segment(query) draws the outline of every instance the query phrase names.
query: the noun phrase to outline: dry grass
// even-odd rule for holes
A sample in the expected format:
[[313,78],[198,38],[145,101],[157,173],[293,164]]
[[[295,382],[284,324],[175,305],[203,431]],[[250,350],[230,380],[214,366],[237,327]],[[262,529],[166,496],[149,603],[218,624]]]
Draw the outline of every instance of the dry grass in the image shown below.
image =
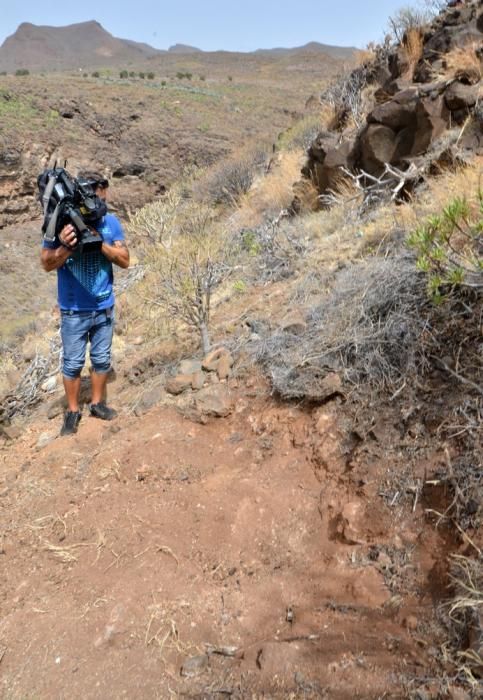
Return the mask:
[[444,68],[443,72],[438,74],[438,77],[444,79],[457,78],[455,79],[464,78],[474,84],[480,81],[483,75],[483,67],[481,57],[478,55],[480,47],[475,43],[469,43],[465,46],[452,48],[448,53],[444,54]]
[[293,183],[300,178],[300,171],[304,161],[304,153],[299,149],[282,152],[275,161],[266,175],[255,180],[251,189],[248,193],[241,197],[236,211],[231,218],[229,227],[241,228],[258,226],[268,217],[272,217],[278,214],[281,210],[289,207],[293,198]]
[[355,54],[355,62],[356,66],[360,66],[365,65],[374,61],[376,57],[376,53],[374,48],[368,48],[356,51]]
[[291,150],[308,149],[317,136],[320,131],[330,129],[334,126],[336,119],[336,111],[333,105],[326,102],[321,102],[313,112],[300,119],[280,136],[277,145],[278,149],[282,151]]
[[421,58],[423,51],[423,33],[421,27],[410,27],[406,33],[402,44],[407,64],[407,70],[404,77],[412,79],[416,66]]
[[426,188],[420,194],[417,200],[401,204],[397,209],[397,217],[400,227],[409,231],[418,226],[421,220],[443,209],[448,204],[449,192],[452,198],[459,197],[467,197],[469,193],[476,193],[483,185],[483,157],[476,157],[472,165],[465,168],[460,168],[455,171],[446,171],[441,176],[429,179]]
[[447,607],[448,613],[448,623],[451,633],[451,642],[444,648],[446,659],[455,667],[458,678],[470,684],[475,691],[480,687],[483,668],[482,610],[483,606],[483,562],[481,555],[474,559],[459,555],[453,555],[450,573],[450,578],[454,595]]

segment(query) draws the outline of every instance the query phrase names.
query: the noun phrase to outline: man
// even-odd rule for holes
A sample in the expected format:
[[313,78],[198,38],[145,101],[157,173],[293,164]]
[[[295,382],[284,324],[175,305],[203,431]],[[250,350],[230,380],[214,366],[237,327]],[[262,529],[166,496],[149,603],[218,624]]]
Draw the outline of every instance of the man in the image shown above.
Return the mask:
[[[113,263],[122,268],[129,267],[129,254],[121,224],[116,217],[108,213],[99,220],[92,232],[102,237],[102,247],[98,250],[82,252],[75,249],[78,243],[76,230],[72,224],[65,225],[54,242],[44,240],[41,255],[41,265],[48,272],[57,269],[58,285],[58,300],[61,316],[61,333],[63,349],[63,381],[67,402],[67,409],[60,435],[76,434],[81,416],[79,401],[81,372],[84,365],[88,340],[90,347],[92,397],[90,408],[90,415],[103,420],[111,420],[118,414],[106,404],[104,399],[107,376],[111,366],[111,350],[114,318]],[[78,177],[79,181],[91,185],[97,196],[106,201],[109,182],[96,172],[81,172]]]

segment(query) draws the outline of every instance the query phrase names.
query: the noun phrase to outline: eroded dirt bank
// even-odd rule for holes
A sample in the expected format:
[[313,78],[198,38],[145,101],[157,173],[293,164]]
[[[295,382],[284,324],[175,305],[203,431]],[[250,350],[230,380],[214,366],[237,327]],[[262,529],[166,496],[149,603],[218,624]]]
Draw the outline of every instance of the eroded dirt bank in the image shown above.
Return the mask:
[[251,380],[229,380],[236,408],[230,417],[201,424],[186,419],[171,406],[156,406],[139,417],[125,412],[111,425],[84,416],[76,437],[51,440],[59,426],[39,414],[16,443],[5,443],[0,453],[2,532],[0,563],[2,570],[0,645],[2,698],[80,698],[255,697],[402,698],[430,676],[437,657],[438,631],[434,625],[434,608],[444,591],[444,554],[451,547],[425,518],[414,475],[431,467],[439,457],[429,453],[419,463],[410,481],[403,479],[406,454],[389,416],[368,435],[356,433],[340,398],[312,411],[276,405]]

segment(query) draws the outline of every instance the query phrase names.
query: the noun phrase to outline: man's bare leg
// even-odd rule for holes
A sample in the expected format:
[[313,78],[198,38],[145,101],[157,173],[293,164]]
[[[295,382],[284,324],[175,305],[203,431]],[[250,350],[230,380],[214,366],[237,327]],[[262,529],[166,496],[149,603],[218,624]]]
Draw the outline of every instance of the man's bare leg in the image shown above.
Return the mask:
[[107,373],[102,373],[100,374],[93,371],[91,373],[92,399],[91,400],[92,404],[97,404],[101,402],[105,399],[105,393],[108,375]]
[[63,376],[63,383],[69,411],[75,412],[79,412],[79,398],[81,381],[80,376],[75,378],[70,378]]

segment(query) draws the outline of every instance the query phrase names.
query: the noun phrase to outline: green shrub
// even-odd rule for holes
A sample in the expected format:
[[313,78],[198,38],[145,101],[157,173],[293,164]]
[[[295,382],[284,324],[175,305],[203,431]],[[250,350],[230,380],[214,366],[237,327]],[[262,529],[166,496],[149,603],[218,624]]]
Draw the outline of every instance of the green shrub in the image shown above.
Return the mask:
[[100,77],[100,75],[99,71],[95,71],[91,73],[91,77],[98,78]]
[[138,72],[139,78],[144,79],[145,77],[145,73],[142,71]]
[[199,79],[200,81],[204,81],[206,80],[206,76],[204,75],[199,75]]
[[136,73],[134,71],[130,71],[129,73],[129,77],[134,78],[136,77]]
[[128,71],[126,70],[122,70],[119,75],[121,79],[125,79],[129,77]]
[[29,70],[27,69],[18,69],[15,71],[15,75],[18,76],[24,76],[29,75]]
[[476,203],[471,203],[464,197],[456,197],[448,203],[441,213],[430,217],[408,237],[408,245],[417,252],[417,267],[428,275],[428,291],[434,302],[440,302],[444,296],[457,287],[465,287],[479,288],[483,287],[483,259],[481,255],[483,239],[483,190],[478,190]]
[[149,80],[153,80],[155,77],[155,76],[154,72],[149,72],[147,73],[147,77]]

